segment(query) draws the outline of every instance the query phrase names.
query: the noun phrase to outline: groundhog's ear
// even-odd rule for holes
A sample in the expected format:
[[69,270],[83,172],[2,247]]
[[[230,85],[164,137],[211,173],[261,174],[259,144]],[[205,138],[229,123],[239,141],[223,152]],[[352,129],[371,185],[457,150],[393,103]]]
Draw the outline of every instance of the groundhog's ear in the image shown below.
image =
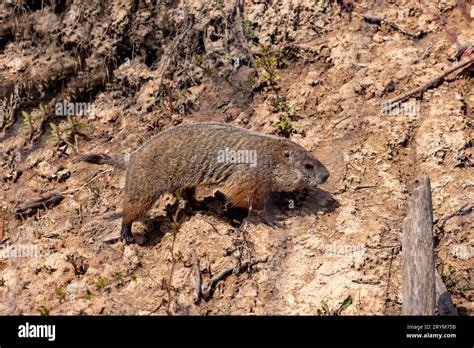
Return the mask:
[[289,150],[284,150],[283,153],[283,159],[285,162],[289,162],[290,161],[291,153]]

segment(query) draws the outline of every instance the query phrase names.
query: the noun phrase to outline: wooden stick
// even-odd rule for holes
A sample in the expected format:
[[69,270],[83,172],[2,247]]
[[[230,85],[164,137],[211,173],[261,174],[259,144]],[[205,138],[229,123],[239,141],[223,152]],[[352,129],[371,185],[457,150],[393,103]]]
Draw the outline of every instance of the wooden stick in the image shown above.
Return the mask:
[[208,286],[207,290],[202,293],[202,296],[206,301],[209,300],[213,293],[216,285],[219,281],[233,274],[237,274],[242,272],[259,263],[267,262],[268,256],[257,259],[253,258],[251,260],[244,263],[239,267],[234,266],[226,269],[222,272],[212,278]]
[[453,217],[456,216],[460,216],[465,215],[471,212],[473,208],[473,205],[469,205],[469,203],[465,203],[462,207],[455,211],[445,216],[444,216],[435,222],[435,226],[436,225],[440,224],[438,228],[442,229],[447,221]]
[[42,196],[31,201],[25,203],[19,206],[15,211],[15,215],[17,219],[21,219],[25,216],[29,216],[35,213],[40,209],[47,209],[52,207],[60,203],[64,199],[63,195],[56,191],[52,191],[47,193]]
[[417,40],[423,38],[426,34],[427,33],[422,31],[417,34],[413,34],[405,30],[395,23],[391,21],[376,17],[364,16],[363,17],[363,18],[366,22],[370,24],[374,24],[378,26],[385,24],[389,26],[395,30],[398,31],[404,35],[413,39]]
[[6,207],[2,207],[0,210],[2,214],[2,218],[0,228],[0,245],[3,241],[3,239],[5,234],[7,222],[7,209]]
[[435,268],[434,247],[432,227],[433,226],[432,205],[430,181],[427,175],[423,173],[422,178],[416,181],[408,204],[408,212],[403,224],[402,262],[403,278],[403,294],[402,315],[434,315],[436,306]]
[[193,249],[191,252],[192,257],[193,267],[195,279],[195,293],[194,304],[198,304],[200,300],[202,291],[202,275],[201,275],[199,259],[198,259],[196,251]]
[[446,70],[439,75],[433,78],[426,83],[421,86],[411,90],[387,102],[387,104],[390,109],[394,107],[398,103],[415,95],[419,93],[423,93],[428,89],[435,85],[444,78],[451,73],[457,70],[467,66],[474,62],[474,58],[470,58],[466,60],[457,64]]
[[90,179],[84,184],[77,188],[71,189],[61,192],[62,195],[76,192],[80,190],[88,185],[100,176],[104,174],[112,171],[114,169],[108,169],[106,170],[102,170],[104,171],[94,173]]

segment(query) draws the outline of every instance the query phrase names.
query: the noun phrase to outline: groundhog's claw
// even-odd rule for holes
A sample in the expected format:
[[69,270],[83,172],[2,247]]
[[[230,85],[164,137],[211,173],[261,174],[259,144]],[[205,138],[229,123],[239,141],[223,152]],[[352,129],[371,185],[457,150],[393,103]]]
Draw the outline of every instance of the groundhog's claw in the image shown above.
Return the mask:
[[262,222],[268,226],[274,229],[279,228],[284,228],[285,226],[284,222],[283,221],[283,217],[279,216],[275,216],[266,214],[262,216]]
[[124,241],[126,244],[130,244],[134,242],[134,240],[133,236],[125,236],[124,238],[122,235],[120,239]]

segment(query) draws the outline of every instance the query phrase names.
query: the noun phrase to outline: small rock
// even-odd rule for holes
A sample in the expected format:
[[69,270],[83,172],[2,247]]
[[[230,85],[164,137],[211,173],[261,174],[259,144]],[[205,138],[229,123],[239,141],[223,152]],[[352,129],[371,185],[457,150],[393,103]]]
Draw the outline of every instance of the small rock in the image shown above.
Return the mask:
[[2,180],[5,182],[8,181],[13,181],[13,183],[16,183],[21,176],[23,172],[20,170],[16,170],[7,175],[3,176]]
[[452,255],[462,260],[468,260],[474,257],[474,247],[467,245],[455,244],[457,245],[451,245],[449,249]]
[[354,92],[359,95],[363,94],[365,91],[365,87],[360,84],[359,82],[355,81],[353,85],[354,89]]
[[37,172],[40,176],[41,176],[45,178],[51,177],[54,175],[55,171],[48,162],[44,161],[43,161],[38,165]]
[[120,238],[120,236],[117,232],[113,232],[104,237],[102,240],[103,243],[110,244],[117,242]]
[[47,161],[51,159],[54,155],[54,151],[49,149],[40,152],[36,152],[29,155],[26,160],[26,169],[30,169],[34,167],[39,163],[43,161]]
[[45,261],[45,267],[52,272],[54,272],[59,268],[61,264],[65,262],[65,261],[62,254],[55,253],[51,255],[47,257],[47,258]]
[[306,80],[306,82],[308,85],[313,87],[318,85],[321,81],[319,79],[320,73],[319,73],[315,71],[312,71],[308,73]]
[[60,170],[55,174],[54,178],[57,179],[58,182],[63,182],[67,180],[70,176],[70,171],[68,170]]
[[125,246],[124,251],[124,257],[129,258],[131,258],[136,255],[136,251],[130,247],[129,246]]
[[378,32],[372,37],[374,38],[372,38],[375,43],[382,43],[384,40],[383,35],[379,32]]
[[68,284],[66,288],[66,290],[69,294],[73,294],[81,292],[86,291],[87,287],[88,286],[84,283],[80,282],[73,282],[69,284]]

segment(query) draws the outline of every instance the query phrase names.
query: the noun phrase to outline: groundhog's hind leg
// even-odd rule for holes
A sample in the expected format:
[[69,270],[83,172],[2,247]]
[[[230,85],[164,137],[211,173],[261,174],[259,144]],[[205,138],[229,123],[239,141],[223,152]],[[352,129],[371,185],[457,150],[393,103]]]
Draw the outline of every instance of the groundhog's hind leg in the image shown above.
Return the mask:
[[121,239],[122,239],[129,243],[133,242],[133,235],[131,229],[132,223],[141,219],[146,215],[147,211],[152,207],[153,201],[139,201],[133,202],[126,200],[123,205],[121,235]]

